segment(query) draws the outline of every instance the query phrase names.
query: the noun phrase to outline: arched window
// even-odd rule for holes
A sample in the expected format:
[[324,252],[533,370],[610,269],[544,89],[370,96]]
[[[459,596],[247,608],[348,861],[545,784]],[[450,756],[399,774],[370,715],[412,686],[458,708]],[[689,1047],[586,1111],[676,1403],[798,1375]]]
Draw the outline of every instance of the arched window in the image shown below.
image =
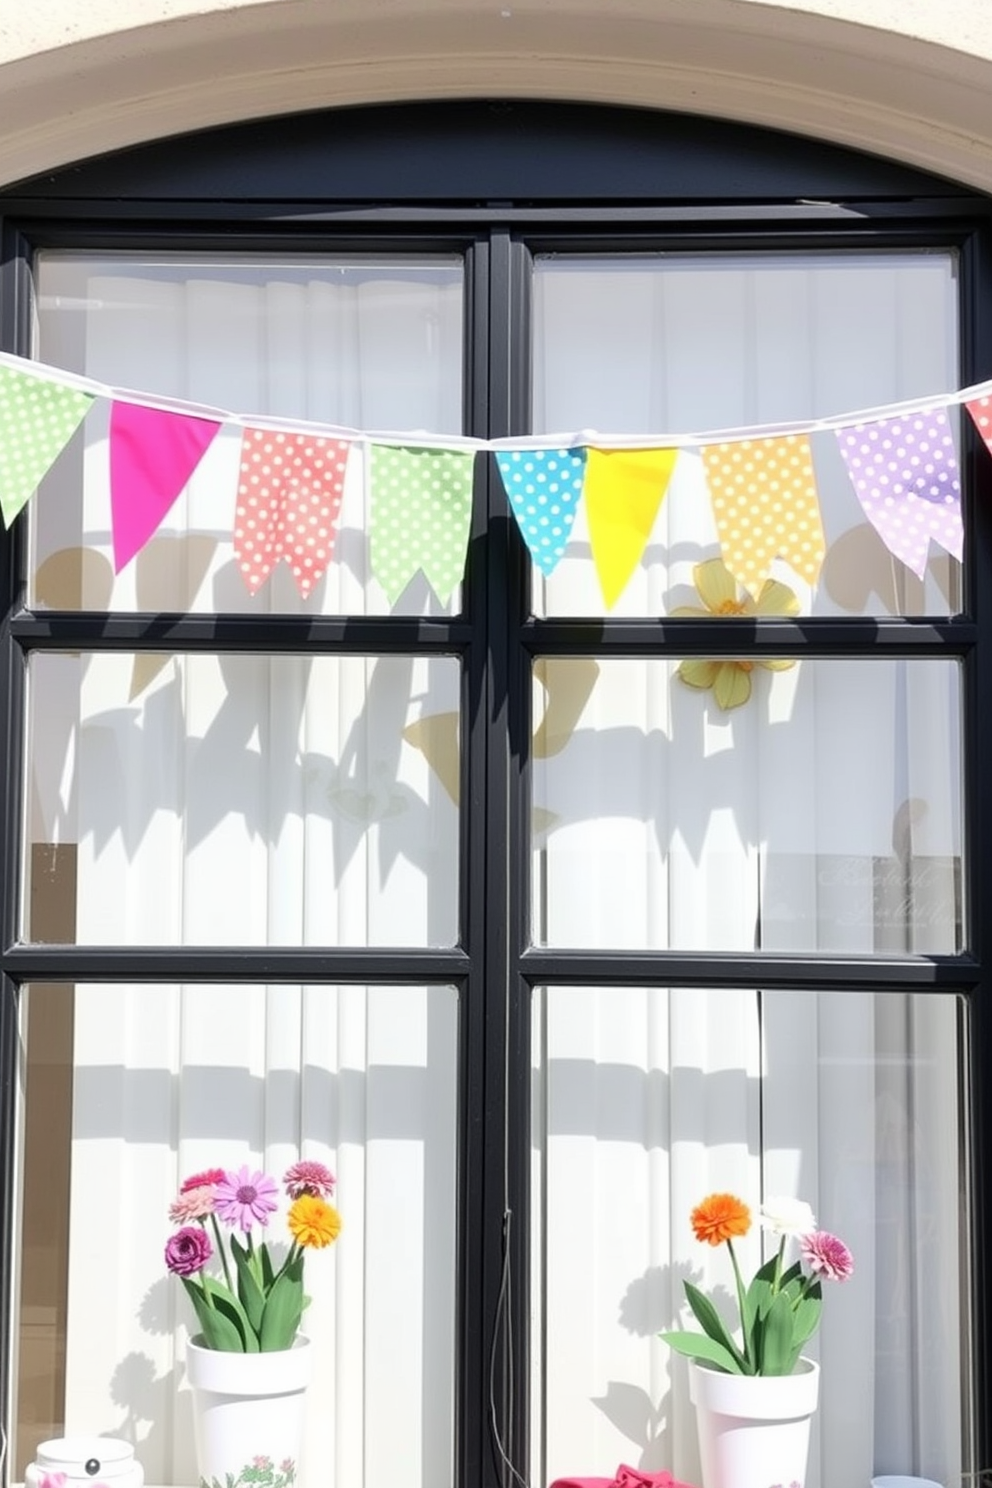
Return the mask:
[[[4,349],[112,388],[233,413],[147,543],[115,567],[109,489],[110,397],[99,399],[7,536],[4,607],[6,918],[2,958],[4,1339],[14,1479],[45,1437],[89,1431],[134,1437],[150,1485],[195,1482],[183,1349],[194,1319],[162,1261],[169,1201],[190,1173],[217,1166],[280,1170],[301,1156],[334,1168],[344,1229],[334,1252],[308,1261],[308,1330],[317,1346],[303,1480],[439,1488],[611,1472],[621,1460],[699,1481],[685,1364],[656,1335],[686,1324],[686,1279],[732,1310],[733,1273],[691,1234],[689,1212],[710,1192],[802,1199],[854,1252],[854,1278],[829,1290],[813,1351],[822,1373],[808,1482],[828,1488],[900,1471],[951,1483],[988,1463],[987,1119],[978,1074],[989,1054],[985,913],[992,862],[992,814],[981,761],[992,692],[987,451],[951,396],[947,426],[963,488],[964,556],[933,543],[919,565],[895,554],[860,497],[831,416],[932,405],[989,374],[989,204],[944,181],[815,143],[684,116],[562,105],[491,103],[385,107],[249,124],[124,152],[4,192]],[[291,551],[265,534],[250,416],[265,430],[311,424],[493,440],[533,434],[549,452],[641,447],[621,476],[602,454],[553,573],[532,560],[523,532],[541,521],[539,475],[520,481],[517,519],[493,452],[474,457],[468,564],[450,594],[422,574],[388,583],[372,549],[373,455],[348,469],[335,548],[297,491]],[[733,445],[823,419],[808,448],[824,553],[783,547],[779,508],[734,495]],[[401,508],[416,500],[416,478],[388,439],[380,445]],[[630,497],[660,436],[684,436],[677,458],[647,469],[647,508]],[[604,588],[602,528],[626,512]],[[730,551],[760,574],[751,594],[724,563]],[[762,1257],[757,1223],[741,1244],[751,1270]]]

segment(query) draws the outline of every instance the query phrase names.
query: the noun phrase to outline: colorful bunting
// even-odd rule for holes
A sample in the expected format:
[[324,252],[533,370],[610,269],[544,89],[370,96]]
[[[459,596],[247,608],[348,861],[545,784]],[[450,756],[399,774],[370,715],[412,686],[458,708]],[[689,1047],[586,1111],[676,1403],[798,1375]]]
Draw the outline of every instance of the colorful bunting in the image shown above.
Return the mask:
[[[613,606],[641,560],[681,447],[700,448],[724,561],[752,597],[760,592],[776,556],[814,585],[826,551],[808,434],[834,430],[859,501],[889,549],[922,577],[932,539],[960,560],[963,548],[960,478],[947,409],[964,404],[987,448],[992,452],[992,381],[938,398],[791,426],[789,433],[757,429],[712,444],[686,436],[667,444],[604,438],[592,448],[571,444],[514,447],[507,440],[420,444],[387,436],[369,446],[372,569],[394,601],[419,567],[444,601],[462,578],[469,529],[475,452],[493,448],[508,499],[536,566],[551,575],[565,552],[580,498],[585,494],[592,554],[607,607]],[[225,422],[245,424],[241,416],[115,390],[8,354],[0,354],[0,512],[9,527],[98,397],[111,400],[109,453],[114,561],[118,572],[153,535]],[[278,430],[244,427],[234,547],[247,586],[254,594],[281,557],[287,559],[303,597],[310,595],[333,555],[349,451],[362,434],[285,424]]]
[[584,494],[592,553],[607,609],[615,604],[641,559],[674,468],[678,451],[673,449],[643,450],[605,450],[590,448],[588,455]]
[[221,421],[116,400],[111,407],[110,430],[110,482],[114,560],[115,570],[119,573],[156,531],[220,429]]
[[784,558],[810,585],[816,582],[826,551],[809,439],[804,433],[749,441],[745,440],[704,446],[702,455],[724,561],[745,589],[754,597],[759,594],[776,556]]
[[6,527],[10,527],[85,416],[94,401],[94,396],[71,386],[7,366],[0,366],[0,507]]
[[371,532],[371,568],[392,603],[396,601],[417,570],[422,569],[440,601],[445,604],[463,577],[470,526],[474,464],[474,450],[372,444],[370,450]]
[[293,432],[246,428],[243,435],[233,549],[249,591],[255,594],[281,557],[290,565],[301,596],[306,599],[325,572],[332,557],[338,528],[350,444],[346,441]]
[[899,416],[837,430],[837,438],[858,498],[867,516],[891,552],[921,578],[925,574],[930,538],[960,560],[963,548],[960,484],[954,446],[946,407],[915,410]]
[[525,540],[535,562],[546,576],[550,576],[563,556],[574,520],[576,506],[582,493],[586,456],[585,449],[545,449],[499,450],[495,457],[506,492]]

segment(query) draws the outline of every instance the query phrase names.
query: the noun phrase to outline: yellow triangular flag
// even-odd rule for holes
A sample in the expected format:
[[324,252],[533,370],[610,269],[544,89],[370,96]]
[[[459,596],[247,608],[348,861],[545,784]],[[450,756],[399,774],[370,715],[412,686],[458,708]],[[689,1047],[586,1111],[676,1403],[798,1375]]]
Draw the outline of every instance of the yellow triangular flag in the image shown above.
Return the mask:
[[641,559],[674,468],[678,451],[673,449],[635,450],[602,450],[590,448],[588,452],[584,494],[592,553],[607,609],[611,608],[619,597]]
[[746,590],[756,599],[769,574],[773,558],[781,555],[810,585],[816,583],[826,551],[816,481],[809,440],[805,433],[754,440],[745,440],[705,446],[702,455],[724,562]]

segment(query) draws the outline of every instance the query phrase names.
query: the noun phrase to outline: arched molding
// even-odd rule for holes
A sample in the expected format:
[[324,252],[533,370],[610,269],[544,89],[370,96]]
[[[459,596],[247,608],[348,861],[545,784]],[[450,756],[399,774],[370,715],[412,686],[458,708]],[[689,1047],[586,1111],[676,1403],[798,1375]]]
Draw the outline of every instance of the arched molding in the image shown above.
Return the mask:
[[[135,143],[228,122],[336,106],[401,100],[487,97],[572,99],[692,112],[783,129],[885,155],[985,190],[992,182],[992,27],[978,15],[986,0],[948,0],[947,5],[891,5],[885,0],[821,0],[820,5],[766,5],[754,0],[405,0],[202,0],[195,10],[176,0],[127,6],[128,29],[114,29],[120,6],[96,5],[84,27],[68,0],[0,41],[0,77],[6,123],[0,143],[0,185]],[[166,13],[141,25],[141,15]]]

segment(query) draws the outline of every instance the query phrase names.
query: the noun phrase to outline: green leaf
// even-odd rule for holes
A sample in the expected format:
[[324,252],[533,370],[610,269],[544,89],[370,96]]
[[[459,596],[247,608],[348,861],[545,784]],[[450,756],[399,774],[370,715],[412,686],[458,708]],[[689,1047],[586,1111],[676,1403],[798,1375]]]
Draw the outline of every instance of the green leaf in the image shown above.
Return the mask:
[[780,1292],[774,1299],[763,1321],[760,1344],[761,1350],[758,1372],[767,1376],[779,1376],[791,1372],[791,1358],[793,1346],[793,1307],[788,1297]]
[[727,1373],[738,1375],[744,1373],[738,1358],[717,1341],[705,1334],[685,1331],[676,1331],[659,1335],[673,1350],[687,1357],[703,1360],[713,1364]]
[[204,1284],[208,1288],[216,1309],[222,1312],[239,1330],[244,1340],[240,1350],[249,1353],[259,1352],[258,1336],[250,1324],[246,1313],[239,1299],[222,1283],[204,1274]]
[[753,1309],[753,1316],[755,1320],[763,1320],[767,1315],[775,1295],[771,1281],[762,1277],[758,1273],[749,1287],[746,1299],[749,1309]]
[[229,1352],[245,1352],[245,1342],[241,1331],[226,1313],[211,1306],[200,1287],[189,1278],[183,1277],[182,1282],[193,1304],[204,1341],[208,1348]]
[[255,1277],[247,1255],[237,1244],[232,1235],[231,1247],[237,1267],[238,1289],[239,1300],[245,1312],[250,1327],[255,1336],[259,1337],[265,1302],[265,1297]]
[[816,1283],[794,1309],[792,1339],[793,1345],[800,1347],[812,1336],[819,1324],[822,1305],[819,1283]]
[[700,1290],[687,1280],[684,1284],[685,1295],[694,1314],[708,1336],[719,1344],[737,1360],[740,1372],[747,1372],[746,1361],[744,1355],[733,1339],[727,1327],[711,1302]]
[[774,1255],[766,1261],[762,1265],[755,1274],[755,1280],[762,1280],[773,1281],[777,1262],[777,1255]]
[[278,1351],[291,1347],[301,1320],[302,1312],[302,1257],[299,1266],[286,1267],[276,1278],[265,1302],[259,1339],[261,1352]]
[[259,1248],[263,1291],[267,1295],[273,1285],[275,1274],[267,1244],[263,1243]]

